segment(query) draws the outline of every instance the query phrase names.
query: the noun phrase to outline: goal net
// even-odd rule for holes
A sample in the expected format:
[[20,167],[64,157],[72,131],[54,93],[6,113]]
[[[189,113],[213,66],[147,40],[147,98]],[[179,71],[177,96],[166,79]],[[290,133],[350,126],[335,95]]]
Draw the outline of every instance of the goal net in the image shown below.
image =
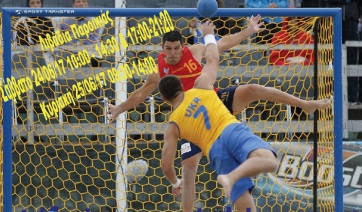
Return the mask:
[[[115,123],[109,124],[106,115],[108,103],[119,105],[135,90],[141,86],[149,73],[157,73],[157,55],[162,51],[161,40],[164,33],[176,29],[184,36],[186,45],[198,44],[198,27],[203,20],[197,18],[197,9],[133,9],[15,8],[3,8],[2,14],[3,58],[3,70],[1,84],[4,134],[0,144],[3,148],[1,164],[2,169],[3,211],[37,211],[41,210],[80,211],[176,211],[181,209],[181,199],[175,199],[170,192],[170,186],[162,173],[160,162],[164,128],[172,109],[161,99],[157,89],[142,104],[120,115]],[[320,211],[342,211],[343,203],[334,199],[343,200],[342,127],[341,54],[340,9],[313,10],[293,9],[258,10],[246,9],[220,9],[214,21],[218,29],[216,33],[221,37],[236,33],[246,28],[249,16],[260,14],[267,19],[266,30],[247,39],[238,45],[220,54],[220,69],[216,86],[222,89],[234,85],[256,84],[279,89],[299,98],[308,100],[335,97],[333,107],[307,114],[299,108],[265,100],[256,101],[235,116],[274,148],[281,164],[275,174],[262,174],[255,177],[254,198],[259,211],[309,211],[315,207]],[[214,173],[204,157],[199,165],[196,186],[195,208],[221,212],[228,203]],[[180,157],[178,152],[175,166],[180,176]]]

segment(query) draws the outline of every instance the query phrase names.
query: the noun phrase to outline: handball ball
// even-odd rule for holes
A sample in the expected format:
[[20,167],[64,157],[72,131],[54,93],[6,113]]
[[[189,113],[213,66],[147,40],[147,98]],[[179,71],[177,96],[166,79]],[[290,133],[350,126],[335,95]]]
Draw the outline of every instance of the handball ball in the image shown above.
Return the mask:
[[209,18],[213,17],[216,13],[218,8],[218,4],[216,0],[199,0],[197,4],[197,9],[200,16],[205,18]]

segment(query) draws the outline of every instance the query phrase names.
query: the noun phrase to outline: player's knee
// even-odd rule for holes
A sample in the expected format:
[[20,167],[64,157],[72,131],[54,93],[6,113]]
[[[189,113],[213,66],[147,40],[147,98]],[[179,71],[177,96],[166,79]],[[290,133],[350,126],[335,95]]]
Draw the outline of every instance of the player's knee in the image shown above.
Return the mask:
[[264,99],[265,91],[265,87],[257,84],[250,84],[241,86],[240,87],[243,91],[239,93],[243,95],[241,98],[243,98],[243,101],[247,101],[249,99],[250,99],[249,101],[253,101],[261,99]]
[[254,96],[258,96],[259,92],[260,94],[260,88],[263,86],[256,84],[247,84],[249,85],[245,85],[247,90],[248,90],[248,93]]
[[269,163],[268,164],[268,170],[269,172],[273,172],[277,171],[278,167],[279,167],[279,163],[277,159],[274,154],[270,151],[269,150],[270,154],[269,154],[265,157]]
[[197,168],[198,167],[191,163],[184,163],[183,162],[182,167],[183,172],[190,174],[192,173],[196,173]]
[[249,154],[249,158],[253,157],[257,157],[265,159],[266,171],[269,172],[274,172],[278,169],[279,165],[279,163],[277,159],[272,151],[268,149],[261,148],[261,149],[254,150],[254,151]]
[[274,154],[270,151],[269,151],[270,153],[265,156],[266,161],[268,161],[268,166],[267,164],[268,168],[267,166],[268,169],[268,172],[273,172],[277,171],[278,167],[279,167],[279,163],[277,159]]
[[271,157],[270,163],[268,169],[269,172],[276,172],[279,166],[279,163],[277,159],[275,158],[272,159]]
[[245,85],[248,91],[248,94],[252,95],[254,98],[261,99],[267,99],[266,95],[268,95],[268,92],[272,90],[274,90],[277,88],[270,87],[266,87],[261,85],[255,84],[248,84],[250,85]]

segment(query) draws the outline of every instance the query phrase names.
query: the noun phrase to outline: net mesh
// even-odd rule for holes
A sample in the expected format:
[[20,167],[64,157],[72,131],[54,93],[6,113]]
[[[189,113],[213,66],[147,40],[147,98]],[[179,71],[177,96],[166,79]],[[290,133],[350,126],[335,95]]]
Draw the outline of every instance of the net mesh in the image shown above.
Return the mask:
[[[114,83],[119,80],[116,63],[118,59],[110,49],[102,49],[99,43],[101,57],[97,56],[96,45],[98,41],[86,36],[80,37],[76,42],[61,46],[54,51],[41,51],[41,47],[31,44],[37,42],[38,36],[28,40],[27,26],[33,35],[40,35],[46,31],[60,28],[68,23],[56,16],[48,20],[33,17],[21,21],[17,18],[12,18],[12,26],[18,26],[18,33],[12,41],[12,75],[16,79],[30,79],[35,86],[20,93],[20,98],[9,88],[8,98],[13,100],[14,107],[13,116],[13,205],[14,211],[36,211],[43,207],[59,206],[59,211],[85,211],[87,207],[92,211],[112,211],[117,208],[116,196],[117,160],[127,159],[136,163],[120,171],[126,174],[129,185],[127,199],[128,207],[136,211],[175,211],[181,208],[180,198],[175,200],[169,192],[169,184],[163,176],[160,164],[164,125],[170,115],[171,107],[163,101],[156,90],[141,104],[127,113],[127,141],[122,142],[128,151],[123,156],[117,153],[115,125],[106,123],[105,111],[107,102],[113,103],[116,97]],[[220,54],[220,76],[216,84],[221,89],[237,84],[258,84],[277,88],[303,99],[314,99],[314,60],[313,44],[316,38],[321,47],[318,51],[318,88],[319,98],[329,98],[333,93],[333,70],[330,66],[333,53],[333,19],[301,18],[281,17],[281,24],[267,24],[265,31],[248,39],[231,50]],[[256,187],[253,193],[258,209],[262,211],[306,211],[312,207],[313,131],[313,118],[297,108],[261,100],[253,103],[236,116],[251,128],[253,132],[271,144],[278,154],[281,164],[276,174],[262,174],[255,178]],[[319,169],[319,206],[321,211],[333,211],[333,133],[333,118],[331,109],[316,112],[318,123],[318,153],[320,158]],[[227,202],[223,197],[222,189],[215,180],[216,176],[203,157],[198,168],[195,207],[216,211],[222,209]],[[128,66],[146,64],[145,72],[154,70],[151,57],[157,64],[157,56],[161,50],[161,34],[142,41],[142,35],[129,34],[125,38],[128,44],[125,60]],[[248,20],[242,17],[216,19],[218,34],[223,36],[243,30]],[[186,44],[195,43],[195,28],[189,28],[190,17],[172,17],[172,22],[159,26],[164,29],[166,24],[179,30],[185,38]],[[115,36],[115,28],[108,22],[101,31],[92,31],[97,38],[107,45]],[[130,77],[125,85],[129,94],[143,84],[145,76],[129,73]],[[127,30],[141,26],[149,17],[139,18],[127,17]],[[318,37],[314,38],[312,29],[316,22],[319,26]],[[72,55],[82,55],[79,61],[73,60]],[[180,167],[179,152],[174,166]],[[76,17],[77,21],[87,20],[87,17]],[[182,174],[177,167],[177,174]],[[49,20],[53,26],[47,25]],[[276,21],[276,17],[269,18]]]

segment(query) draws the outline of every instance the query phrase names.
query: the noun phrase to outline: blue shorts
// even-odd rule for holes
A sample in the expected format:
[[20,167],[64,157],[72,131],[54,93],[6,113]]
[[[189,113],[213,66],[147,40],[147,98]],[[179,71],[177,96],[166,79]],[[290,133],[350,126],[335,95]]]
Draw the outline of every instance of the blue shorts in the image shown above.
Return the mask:
[[233,104],[235,91],[237,87],[240,87],[237,85],[235,86],[228,87],[222,90],[218,90],[217,93],[218,96],[222,102],[227,108],[230,112],[232,115],[233,113]]
[[[231,114],[233,114],[232,105],[235,91],[238,86],[234,86],[221,90],[218,91],[217,94],[220,99],[228,109],[229,110]],[[201,149],[192,143],[187,141],[188,140],[181,140],[181,160],[184,160],[193,156],[201,152]]]
[[217,94],[220,99],[230,112],[232,115],[233,113],[232,107],[234,96],[235,90],[236,90],[238,86],[230,86],[232,87],[228,87],[225,89],[217,91]]
[[[273,152],[276,157],[276,154],[270,146],[270,145],[263,140],[259,137],[255,135],[250,131],[248,127],[242,124],[236,123],[237,124],[232,124],[225,128],[219,138],[215,141],[210,150],[209,154],[210,166],[215,170],[217,174],[227,174],[236,168],[246,160],[251,152],[258,149],[268,149]],[[230,201],[233,203],[243,194],[247,191],[251,192],[254,188],[254,184],[251,178],[240,178],[234,185],[232,189],[230,197]]]
[[188,140],[182,139],[181,142],[181,159],[182,161],[191,157],[198,154],[199,153],[203,151],[199,148],[199,147],[192,143],[187,141]]

